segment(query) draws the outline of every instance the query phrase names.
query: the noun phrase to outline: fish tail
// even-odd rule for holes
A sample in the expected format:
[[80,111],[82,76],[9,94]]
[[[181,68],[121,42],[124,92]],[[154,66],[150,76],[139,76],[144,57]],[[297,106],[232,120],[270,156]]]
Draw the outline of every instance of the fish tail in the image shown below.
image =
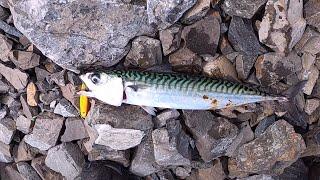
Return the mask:
[[282,93],[283,97],[287,99],[289,101],[293,101],[295,97],[296,97],[299,92],[301,92],[307,82],[307,80],[303,80],[305,81],[301,81],[296,84],[288,89]]
[[282,93],[283,95],[282,99],[283,98],[285,98],[287,99],[287,103],[283,104],[284,105],[286,110],[287,110],[287,117],[291,119],[291,121],[295,122],[297,125],[302,123],[304,128],[306,127],[306,123],[305,118],[306,120],[306,115],[303,111],[301,112],[297,106],[297,101],[295,97],[301,92],[305,85],[307,81],[306,80],[298,83],[291,87],[287,90]]

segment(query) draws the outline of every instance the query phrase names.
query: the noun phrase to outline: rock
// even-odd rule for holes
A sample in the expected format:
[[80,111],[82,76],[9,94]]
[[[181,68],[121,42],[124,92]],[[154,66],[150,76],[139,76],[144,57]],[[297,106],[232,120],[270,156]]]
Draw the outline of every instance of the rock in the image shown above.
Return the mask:
[[78,118],[68,118],[65,123],[66,129],[64,133],[61,137],[61,141],[64,142],[69,142],[75,140],[83,139],[88,137],[88,136],[83,123],[83,120]]
[[320,127],[315,127],[315,128],[311,130],[304,135],[304,139],[306,144],[306,148],[302,154],[302,157],[312,156],[316,156],[320,155]]
[[[235,53],[235,52],[228,39],[227,35],[222,35],[220,40],[219,47],[220,50],[222,54],[223,55],[227,56],[228,54],[230,57],[230,54]],[[217,57],[217,54],[216,55]]]
[[50,74],[49,72],[45,70],[38,67],[35,67],[35,72],[37,80],[38,81],[43,81],[47,79],[48,77],[49,79]]
[[201,168],[196,170],[195,173],[192,174],[191,177],[188,177],[187,180],[206,180],[210,179],[215,180],[223,180],[227,177],[224,171],[222,164],[219,159],[215,160],[214,160],[212,164],[214,165],[211,165],[210,163],[210,167]]
[[318,54],[320,52],[319,47],[320,49],[320,37],[313,37],[309,39],[305,44],[302,49],[303,52],[307,52],[314,55]]
[[148,1],[147,2],[147,11],[149,24],[154,24],[158,27],[157,28],[162,30],[167,28],[179,20],[187,10],[191,8],[197,1],[195,0],[184,0],[180,1],[170,0],[150,0]]
[[44,151],[56,145],[63,123],[64,119],[59,116],[55,115],[51,113],[46,113],[48,114],[43,114],[38,116],[35,122],[32,133],[25,136],[25,142],[33,147],[35,147],[39,149]]
[[15,121],[13,119],[9,118],[4,118],[0,120],[0,141],[6,144],[10,144],[11,141],[14,135],[16,128]]
[[82,82],[80,78],[78,77],[80,76],[70,71],[67,71],[67,78],[70,83],[74,86],[82,85],[81,84]]
[[293,127],[284,120],[279,120],[267,128],[267,130],[256,139],[240,147],[235,157],[229,159],[228,163],[229,177],[243,177],[253,173],[281,174],[285,168],[289,166],[298,159],[306,147],[304,142],[300,134],[295,133]]
[[204,17],[206,15],[210,8],[210,0],[198,0],[195,5],[184,14],[181,20],[183,23],[188,24],[192,24]]
[[306,102],[305,108],[305,112],[309,115],[311,115],[320,105],[320,100],[316,99],[308,99]]
[[290,52],[294,46],[300,39],[302,36],[306,26],[306,21],[303,17],[303,2],[299,0],[287,1],[282,1],[278,0],[274,1],[272,0],[268,0],[267,4],[265,8],[265,13],[261,23],[260,22],[259,35],[259,40],[263,43],[277,52],[286,53]]
[[206,162],[208,162],[214,159],[224,155],[229,147],[230,147],[232,143],[236,138],[238,134],[238,128],[227,120],[223,118],[218,118],[214,116],[208,111],[184,111],[185,121],[186,125],[190,128],[191,133],[195,139],[196,146],[202,159]]
[[15,154],[15,162],[28,161],[32,160],[34,157],[35,159],[35,157],[37,153],[31,149],[31,148],[28,144],[27,145],[23,139],[19,144],[19,145]]
[[5,144],[1,142],[0,143],[0,162],[7,163],[9,163],[13,161],[13,158],[11,152],[11,146],[7,144]]
[[141,141],[144,136],[144,132],[139,130],[127,129],[113,128],[112,126],[105,124],[96,124],[94,127],[98,134],[97,140],[96,138],[95,143],[96,144],[107,146],[115,150],[124,150],[137,146]]
[[58,85],[61,86],[65,86],[66,84],[66,71],[64,70],[57,72],[50,75],[49,80],[48,80],[51,85],[53,82]]
[[22,106],[24,115],[28,118],[28,119],[33,120],[34,118],[38,113],[38,109],[37,107],[33,107],[29,106],[27,102],[27,98],[25,94],[24,96],[23,93],[20,97],[20,102]]
[[242,53],[246,55],[259,55],[265,53],[266,53],[266,51],[259,43],[259,41],[255,34],[252,24],[252,21],[248,19],[244,19],[236,16],[233,16],[231,20],[228,33],[228,37],[231,44],[235,50]]
[[[51,105],[49,104],[53,101],[55,101],[60,98],[61,98],[61,94],[60,91],[56,90],[53,89],[53,90],[48,91],[44,93],[41,93],[39,96],[39,100],[45,105]],[[64,88],[61,88],[62,93],[63,91],[62,89]],[[65,87],[67,87],[66,85]]]
[[16,169],[16,168],[15,164],[8,164],[10,165],[6,165],[3,169],[2,168],[0,172],[1,174],[1,179],[7,179],[9,180],[13,179],[17,180],[15,179],[19,180],[24,178],[22,176]]
[[153,125],[151,115],[147,114],[143,109],[137,106],[123,105],[120,107],[116,107],[97,102],[92,102],[91,104],[91,108],[86,119],[90,125],[101,124],[109,124],[113,127],[115,128],[126,129],[132,129],[141,130],[145,131],[149,129],[152,129]]
[[262,85],[269,86],[278,82],[281,80],[283,80],[297,72],[301,71],[302,67],[302,65],[301,58],[294,52],[292,52],[286,56],[285,57],[281,54],[271,52],[266,54],[265,54],[258,57],[255,64],[256,76],[259,81]]
[[304,10],[305,18],[307,22],[307,24],[316,27],[319,31],[320,29],[320,20],[319,22],[320,16],[320,5],[319,1],[315,0],[309,0],[304,6]]
[[312,97],[316,97],[316,98],[320,99],[320,80],[318,77],[318,80],[317,80],[315,85],[311,94]]
[[237,81],[237,75],[236,70],[232,63],[224,56],[221,56],[219,57],[213,61],[208,62],[204,63],[203,70],[206,75],[211,77],[218,78],[227,79],[233,81]]
[[[155,177],[159,178],[160,180],[164,179],[165,180],[174,180],[175,178],[173,172],[169,171],[171,170],[166,169],[161,171],[160,171],[156,173]],[[154,177],[153,179],[155,179]]]
[[84,156],[78,146],[72,143],[63,143],[50,149],[45,160],[45,165],[49,167],[51,169],[62,174],[66,179],[73,179],[77,178],[80,174],[82,170],[83,166],[85,162]]
[[0,60],[5,61],[3,62],[9,61],[8,56],[12,48],[12,44],[14,43],[5,36],[6,35],[0,34]]
[[94,162],[90,162],[85,164],[83,168],[82,172],[80,176],[81,177],[80,179],[100,180],[102,179],[115,180],[125,179],[136,180],[142,179],[130,173],[124,168],[120,165],[112,162],[104,161],[96,161]]
[[196,73],[201,72],[202,60],[200,56],[186,48],[183,48],[169,55],[169,62],[172,66],[175,71],[185,72],[192,73]]
[[304,163],[302,159],[299,159],[290,166],[286,168],[282,174],[276,177],[278,179],[284,179],[301,180],[307,180],[309,175],[308,170],[308,168]]
[[247,121],[241,124],[241,128],[239,133],[235,140],[234,140],[230,146],[227,150],[225,155],[231,157],[235,156],[235,153],[238,148],[244,144],[249,142],[253,140],[255,137],[255,136],[248,122]]
[[29,106],[33,106],[33,107],[38,105],[37,100],[38,102],[38,95],[36,85],[32,82],[30,82],[27,86],[27,90],[26,88],[27,94],[27,102]]
[[9,90],[10,86],[6,83],[0,79],[0,93],[7,93]]
[[180,122],[173,120],[168,122],[166,128],[155,129],[152,133],[152,139],[154,150],[154,155],[156,163],[163,167],[170,166],[190,166],[190,159],[191,157],[189,144],[190,138],[182,131]]
[[155,125],[156,128],[158,128],[162,127],[166,125],[166,121],[172,119],[177,119],[180,115],[180,114],[177,110],[173,109],[169,109],[165,110],[156,116],[153,121]]
[[32,166],[25,162],[20,162],[16,164],[17,168],[19,172],[23,177],[23,179],[30,180],[41,180],[41,179],[37,173],[33,168]]
[[159,166],[156,164],[154,154],[154,149],[152,139],[151,131],[146,132],[146,136],[142,142],[138,145],[131,163],[130,170],[133,173],[140,176],[146,176],[151,174],[154,173],[159,170]]
[[191,170],[191,168],[188,168],[178,167],[175,169],[175,173],[178,178],[182,179],[186,179],[186,177],[190,176]]
[[52,170],[48,167],[45,164],[45,156],[41,156],[36,158],[31,161],[31,165],[35,170],[41,178],[42,179],[59,180],[63,179],[62,175],[61,174],[56,172]]
[[15,89],[20,90],[24,89],[27,85],[28,81],[28,74],[27,74],[23,72],[18,69],[13,69],[4,65],[0,63],[0,73]]
[[184,47],[199,55],[203,55],[208,54],[214,56],[217,50],[218,45],[220,36],[220,23],[217,18],[213,15],[208,15],[210,16],[207,16],[203,19],[189,26],[185,26],[182,31],[182,38],[185,42]]
[[121,164],[126,167],[130,164],[129,158],[130,155],[128,151],[117,151],[110,148],[106,146],[98,145],[94,145],[94,141],[96,140],[97,136],[96,132],[85,120],[84,124],[89,137],[88,139],[82,140],[82,145],[84,149],[85,152],[88,153],[88,160],[90,161],[103,160],[109,160],[117,162]]
[[10,59],[15,65],[23,70],[25,70],[33,68],[39,65],[40,57],[40,56],[32,52],[16,50],[13,50],[10,56]]
[[308,95],[311,95],[313,89],[316,83],[318,78],[319,78],[319,70],[314,66],[312,66],[309,72],[308,76],[308,80],[303,89],[303,92]]
[[145,36],[139,36],[132,41],[132,45],[131,49],[127,55],[125,60],[124,63],[125,66],[130,66],[142,68],[147,68],[153,66],[158,65],[162,63],[162,55],[161,44],[159,40],[155,39]]
[[[21,1],[17,1],[10,3],[10,7],[13,17],[15,26],[44,54],[62,67],[76,71],[77,68],[83,65],[96,64],[107,66],[111,66],[119,62],[129,50],[128,41],[134,37],[141,35],[151,35],[154,30],[147,22],[147,13],[144,6],[125,3],[117,3],[96,1],[92,2],[85,1],[81,2],[68,1],[57,4],[52,1],[46,1],[33,7],[34,0],[29,0],[28,3]],[[29,9],[33,9],[32,14]],[[191,3],[188,7],[193,5]],[[151,10],[149,5],[149,11]]]
[[307,26],[301,38],[297,44],[296,44],[294,48],[296,49],[296,51],[301,53],[303,48],[307,42],[311,39],[318,37],[320,37],[320,33],[315,30],[311,28],[309,27],[311,26]]
[[69,101],[64,98],[62,98],[56,106],[54,110],[54,113],[60,115],[64,117],[77,117],[79,113],[78,112]]
[[120,151],[114,150],[108,147],[100,145],[95,145],[91,148],[93,149],[88,153],[88,160],[92,162],[96,161],[107,160],[116,162],[121,164],[125,167],[128,167],[130,164],[130,156],[129,151]]
[[312,163],[312,165],[309,169],[309,179],[312,180],[317,180],[317,179],[320,175],[320,167],[319,163]]
[[61,86],[60,89],[62,93],[62,96],[70,102],[71,102],[72,105],[78,110],[80,105],[80,101],[78,97],[76,97],[77,87],[71,84],[71,83],[67,83],[69,84],[66,84],[66,86]]
[[275,178],[273,176],[265,174],[258,174],[260,175],[255,175],[243,178],[237,178],[240,180],[275,180]]
[[264,133],[266,129],[276,121],[275,118],[274,114],[273,116],[270,116],[265,118],[260,121],[256,128],[254,132],[255,137],[258,137]]
[[222,8],[225,12],[231,16],[238,16],[242,18],[244,18],[251,19],[256,13],[267,1],[268,0],[243,0],[237,1],[227,0],[223,2],[222,7]]
[[244,80],[248,78],[251,70],[255,63],[257,58],[257,56],[245,55],[244,55],[241,54],[236,57],[236,69],[239,79]]
[[162,46],[162,50],[164,55],[165,56],[177,50],[180,46],[181,40],[182,26],[178,24],[175,24],[170,27],[164,30],[160,30],[159,34],[159,38],[161,42]]

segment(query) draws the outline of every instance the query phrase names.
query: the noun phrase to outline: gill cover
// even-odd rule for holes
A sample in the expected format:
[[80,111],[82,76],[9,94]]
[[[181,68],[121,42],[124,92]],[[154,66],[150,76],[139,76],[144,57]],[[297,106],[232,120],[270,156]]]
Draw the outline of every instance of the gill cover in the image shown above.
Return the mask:
[[104,73],[97,74],[99,73],[88,73],[79,77],[82,79],[82,80],[86,85],[88,87],[89,91],[84,93],[88,96],[93,97],[106,103],[110,105],[117,106],[121,106],[123,99],[123,92],[124,90],[122,78],[113,75],[109,75]]

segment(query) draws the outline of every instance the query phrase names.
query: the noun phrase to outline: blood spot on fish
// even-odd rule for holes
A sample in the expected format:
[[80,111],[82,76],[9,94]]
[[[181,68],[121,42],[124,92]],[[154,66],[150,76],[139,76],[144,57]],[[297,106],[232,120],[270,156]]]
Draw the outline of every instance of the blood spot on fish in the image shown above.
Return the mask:
[[218,105],[218,101],[215,99],[214,98],[211,102],[211,104],[212,108],[216,108]]
[[209,97],[205,95],[203,95],[203,99],[209,99]]

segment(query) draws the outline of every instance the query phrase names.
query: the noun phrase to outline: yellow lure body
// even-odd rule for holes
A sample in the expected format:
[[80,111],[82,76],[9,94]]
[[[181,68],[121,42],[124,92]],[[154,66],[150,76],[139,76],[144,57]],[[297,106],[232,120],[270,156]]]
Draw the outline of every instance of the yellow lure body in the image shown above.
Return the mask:
[[[86,118],[87,115],[90,108],[90,103],[88,97],[84,95],[80,95],[80,115],[82,118]],[[86,86],[83,82],[81,86],[81,91],[84,91],[86,88]]]

